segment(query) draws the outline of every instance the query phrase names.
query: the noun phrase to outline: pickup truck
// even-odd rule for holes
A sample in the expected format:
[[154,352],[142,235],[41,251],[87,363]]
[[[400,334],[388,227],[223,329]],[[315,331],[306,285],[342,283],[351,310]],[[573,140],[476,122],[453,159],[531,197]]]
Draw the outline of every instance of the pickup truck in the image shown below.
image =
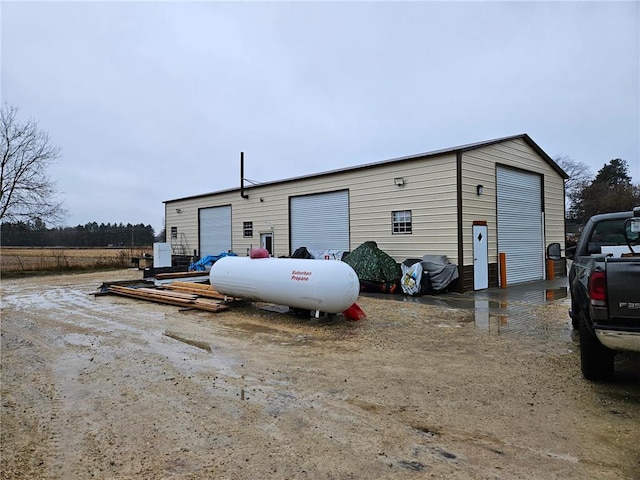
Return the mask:
[[581,369],[584,377],[590,380],[610,380],[614,373],[614,357],[617,350],[640,351],[640,207],[636,207],[632,212],[621,212],[595,215],[588,220],[577,243],[569,275],[569,285],[571,297],[571,308],[569,312],[573,326],[579,330],[581,361]]

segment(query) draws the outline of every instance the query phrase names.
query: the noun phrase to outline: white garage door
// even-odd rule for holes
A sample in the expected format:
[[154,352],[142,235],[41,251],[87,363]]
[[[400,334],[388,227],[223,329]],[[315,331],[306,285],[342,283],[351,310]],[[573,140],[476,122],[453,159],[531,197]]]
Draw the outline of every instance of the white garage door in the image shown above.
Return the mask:
[[544,254],[543,231],[542,190],[541,176],[533,173],[497,167],[497,223],[498,251],[506,253],[507,284],[513,284],[544,279]]
[[231,206],[219,206],[221,207],[204,208],[199,210],[199,238],[200,250],[199,254],[201,258],[208,255],[217,255],[221,253],[227,252],[232,249],[231,218]]
[[349,221],[348,190],[295,197],[290,198],[291,254],[299,247],[305,247],[310,250],[330,250],[349,251],[350,247],[349,238]]

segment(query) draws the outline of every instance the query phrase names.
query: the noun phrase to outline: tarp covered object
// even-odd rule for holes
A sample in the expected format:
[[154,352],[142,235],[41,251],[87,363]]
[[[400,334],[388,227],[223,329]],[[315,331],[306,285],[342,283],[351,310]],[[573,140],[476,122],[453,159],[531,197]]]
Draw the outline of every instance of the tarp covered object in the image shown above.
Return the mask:
[[344,257],[345,253],[344,251],[336,250],[308,250],[307,247],[300,247],[292,254],[292,258],[315,259],[336,260],[340,260]]
[[314,257],[309,252],[307,248],[303,246],[296,249],[294,253],[292,254],[292,258],[313,259]]
[[393,292],[401,277],[402,273],[400,267],[394,259],[378,248],[376,242],[372,241],[367,241],[362,244],[344,257],[343,261],[352,267],[358,276],[360,280],[363,290],[375,290],[387,292]]
[[190,264],[187,271],[206,271],[210,270],[212,265],[219,259],[226,256],[236,256],[236,253],[229,253],[223,252],[218,255],[212,256],[213,255],[206,256],[196,262]]
[[311,249],[313,250],[308,250],[309,254],[315,259],[336,260],[342,260],[343,256],[344,256],[345,252],[340,250],[315,250]]
[[445,255],[424,255],[421,262],[423,271],[427,272],[429,279],[431,288],[436,291],[443,291],[452,282],[457,279],[459,275],[457,266],[450,263]]
[[[402,289],[405,294],[416,295],[421,295],[433,293],[428,272],[423,269],[421,259],[406,259],[401,263],[401,268],[403,275],[401,279],[401,283]],[[411,289],[412,279],[416,281],[416,285],[420,289],[416,292],[414,288]],[[420,278],[418,275],[418,270],[420,273]]]
[[401,265],[401,269],[403,274],[401,278],[401,286],[404,293],[411,295],[417,295],[421,293],[421,288],[423,273],[421,262],[417,261],[408,267],[404,262]]

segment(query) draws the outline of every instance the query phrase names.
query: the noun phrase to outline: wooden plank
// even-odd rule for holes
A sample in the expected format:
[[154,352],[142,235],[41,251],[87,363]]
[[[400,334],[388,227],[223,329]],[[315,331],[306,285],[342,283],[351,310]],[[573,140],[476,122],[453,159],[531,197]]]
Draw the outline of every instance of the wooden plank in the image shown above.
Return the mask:
[[165,286],[164,288],[180,292],[191,293],[198,295],[200,297],[214,298],[215,299],[223,300],[226,298],[224,294],[219,293],[212,288],[206,289],[202,289],[198,288],[194,289],[184,286],[175,286],[174,284],[170,284]]
[[137,289],[113,286],[109,288],[109,291],[121,295],[144,300],[150,300],[158,303],[162,303],[180,306],[192,306],[194,300],[187,300],[170,297],[157,295],[143,292],[136,292]]
[[186,300],[194,300],[197,298],[197,294],[193,293],[177,292],[166,290],[154,289],[150,288],[146,288],[136,288],[137,291],[142,292],[159,295],[175,297],[176,298],[182,298]]
[[175,281],[170,284],[171,288],[178,287],[184,287],[193,289],[208,290],[214,290],[212,286],[209,284],[196,283],[190,282],[185,282]]
[[199,299],[194,302],[191,306],[191,308],[212,312],[217,313],[215,312],[223,311],[229,309],[228,305],[224,305],[219,303],[206,303]]
[[169,295],[163,295],[162,292],[151,289],[140,289],[117,286],[111,286],[108,290],[112,293],[137,299],[151,301],[158,303],[166,304],[201,310],[215,313],[226,310],[230,307],[206,299],[189,299],[176,297]]
[[[158,290],[152,289],[136,288],[117,286],[111,286],[108,291],[119,293],[127,293],[131,295],[143,298],[147,297],[170,298],[175,298],[176,300],[180,300],[184,302],[189,302],[195,300],[195,298],[180,298],[170,294],[170,292],[165,292]],[[169,293],[168,295],[165,293]]]
[[209,276],[209,272],[197,272],[178,272],[159,274],[155,275],[155,278],[160,279],[172,279],[176,278],[195,277],[203,277],[203,280]]
[[196,294],[201,294],[218,293],[211,289],[207,289],[191,288],[187,286],[175,286],[172,284],[168,284],[166,285],[162,285],[161,288],[171,290],[177,291],[192,292]]

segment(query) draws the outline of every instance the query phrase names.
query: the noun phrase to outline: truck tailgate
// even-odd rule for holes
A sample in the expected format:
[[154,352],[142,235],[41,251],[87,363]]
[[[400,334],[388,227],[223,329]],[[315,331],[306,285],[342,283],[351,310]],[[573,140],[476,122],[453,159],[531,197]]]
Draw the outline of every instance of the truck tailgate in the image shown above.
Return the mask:
[[640,257],[614,258],[606,258],[606,268],[609,315],[611,321],[615,322],[624,319],[630,320],[636,319],[640,325]]

